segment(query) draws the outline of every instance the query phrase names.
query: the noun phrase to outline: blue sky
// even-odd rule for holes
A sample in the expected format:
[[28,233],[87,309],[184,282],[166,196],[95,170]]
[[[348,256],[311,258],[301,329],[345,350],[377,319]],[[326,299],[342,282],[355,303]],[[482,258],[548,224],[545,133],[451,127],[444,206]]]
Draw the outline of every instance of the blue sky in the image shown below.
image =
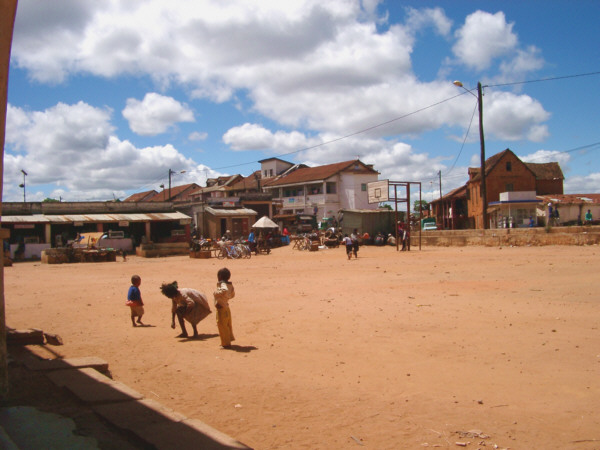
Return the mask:
[[381,179],[422,182],[424,200],[439,196],[438,171],[444,193],[467,182],[467,168],[478,166],[480,151],[475,97],[451,83],[458,79],[470,90],[480,81],[485,86],[483,102],[487,157],[508,148],[530,162],[558,161],[565,173],[565,193],[600,193],[600,178],[598,117],[600,85],[600,2],[592,0],[566,1],[432,1],[322,0],[267,1],[149,0],[141,1],[19,0],[15,26],[9,78],[3,201],[23,201],[23,169],[26,173],[26,201],[40,201],[48,197],[68,201],[109,200],[168,185],[168,172],[173,169],[172,185],[195,182],[203,186],[207,177],[239,173],[246,176],[259,168],[258,160],[274,157],[314,166],[358,158],[379,170]]

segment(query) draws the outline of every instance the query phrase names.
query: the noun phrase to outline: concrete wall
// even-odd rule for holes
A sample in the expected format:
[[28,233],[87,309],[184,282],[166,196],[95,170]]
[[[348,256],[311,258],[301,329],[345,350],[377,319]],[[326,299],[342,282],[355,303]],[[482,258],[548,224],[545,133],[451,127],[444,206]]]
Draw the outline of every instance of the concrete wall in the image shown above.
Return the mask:
[[[2,158],[0,158],[0,199],[2,195],[3,169],[6,117],[9,65],[14,22],[17,6],[17,0],[0,0],[0,147],[2,154]],[[7,361],[6,334],[4,290],[4,266],[2,265],[0,276],[0,389],[0,398],[4,398],[7,394],[8,386]],[[2,239],[9,237],[4,235],[5,233],[0,232]]]
[[[445,231],[439,230],[422,232],[422,246],[467,246],[471,245],[488,246],[531,246],[554,245],[600,245],[600,226],[574,226],[572,227],[553,227],[548,231],[544,228],[501,229],[481,230],[449,230]],[[418,245],[419,233],[414,231],[411,236],[412,247]]]

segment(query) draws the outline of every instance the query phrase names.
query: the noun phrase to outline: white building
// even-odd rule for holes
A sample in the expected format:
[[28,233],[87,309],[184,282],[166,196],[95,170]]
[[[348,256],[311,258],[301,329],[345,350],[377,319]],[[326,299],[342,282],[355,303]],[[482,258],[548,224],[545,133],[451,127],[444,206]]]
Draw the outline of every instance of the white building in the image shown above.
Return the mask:
[[304,165],[297,165],[275,158],[260,161],[261,165],[262,186],[265,191],[271,191],[273,195],[273,201],[280,204],[279,214],[315,214],[318,220],[336,215],[340,209],[377,209],[378,205],[368,203],[368,197],[367,184],[378,180],[379,173],[370,165],[365,164],[359,160],[354,160],[314,167],[308,167]]

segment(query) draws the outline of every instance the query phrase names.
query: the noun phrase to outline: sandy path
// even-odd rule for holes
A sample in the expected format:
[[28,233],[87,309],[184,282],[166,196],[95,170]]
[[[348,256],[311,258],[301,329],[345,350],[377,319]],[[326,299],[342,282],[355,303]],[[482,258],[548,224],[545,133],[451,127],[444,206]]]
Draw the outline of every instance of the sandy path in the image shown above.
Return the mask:
[[[562,449],[600,449],[600,306],[598,275],[599,247],[440,248],[426,247],[406,253],[391,248],[361,247],[358,260],[346,261],[343,248],[306,253],[286,247],[248,260],[222,261],[175,257],[156,259],[128,258],[127,262],[61,265],[21,263],[5,269],[6,325],[16,328],[38,328],[61,335],[66,345],[48,348],[66,357],[97,356],[107,360],[114,378],[188,416],[198,418],[257,449],[300,448],[339,448],[408,449],[437,446],[456,448],[455,442],[471,442],[468,448],[491,447]],[[214,313],[199,325],[201,340],[178,340],[170,325],[170,302],[157,290],[161,282],[177,280],[181,287],[194,287],[210,295],[215,287],[217,270],[224,265],[230,268],[237,295],[231,302],[236,350],[220,350]],[[128,308],[123,305],[131,274],[141,274],[148,328],[131,328]],[[463,436],[458,432],[477,429],[490,438]]]

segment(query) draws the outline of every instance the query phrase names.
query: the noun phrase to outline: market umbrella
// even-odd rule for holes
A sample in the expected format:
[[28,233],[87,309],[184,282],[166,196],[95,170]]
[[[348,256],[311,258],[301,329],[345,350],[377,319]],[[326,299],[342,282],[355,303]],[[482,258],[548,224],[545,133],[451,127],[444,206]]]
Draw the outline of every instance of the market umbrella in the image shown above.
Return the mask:
[[278,225],[269,218],[266,216],[264,216],[261,218],[256,222],[252,225],[252,228],[278,228]]

